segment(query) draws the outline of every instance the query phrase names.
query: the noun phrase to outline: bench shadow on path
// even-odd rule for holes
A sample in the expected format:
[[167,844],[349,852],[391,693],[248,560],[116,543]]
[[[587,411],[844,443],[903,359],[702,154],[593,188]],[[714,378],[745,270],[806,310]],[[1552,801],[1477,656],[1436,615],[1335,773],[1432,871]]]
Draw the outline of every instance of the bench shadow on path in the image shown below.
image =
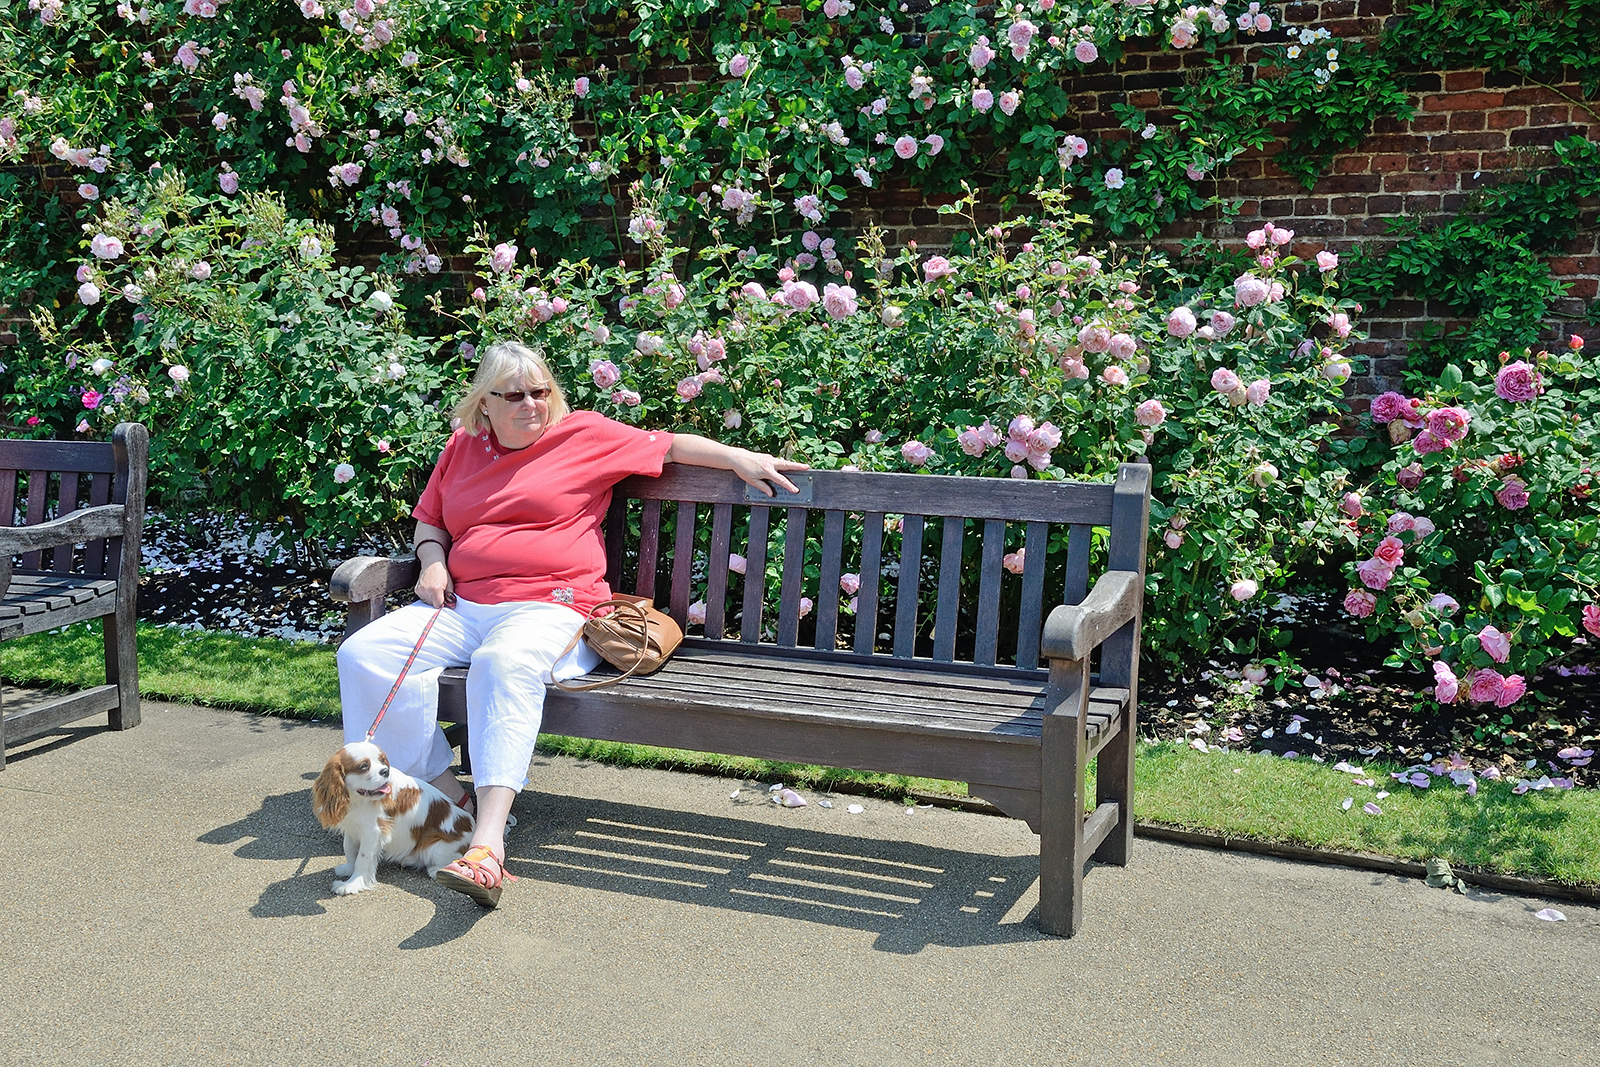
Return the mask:
[[[265,886],[249,911],[253,918],[268,919],[329,915],[337,919],[337,907],[346,900],[332,893],[333,866],[344,859],[339,835],[322,830],[312,814],[309,788],[263,798],[261,807],[240,819],[207,832],[197,839],[201,844],[236,845],[232,853],[241,860],[301,861],[293,875]],[[423,871],[387,863],[380,866],[378,893],[402,890],[436,905],[429,922],[400,941],[397,947],[405,950],[438,947],[466,934],[487,912],[464,897],[433,882]]]
[[[956,947],[1052,940],[1037,929],[1037,892],[1029,893],[1040,873],[1036,855],[998,856],[860,836],[799,824],[812,810],[795,811],[797,825],[787,826],[610,801],[529,792],[517,801],[522,822],[508,840],[508,870],[522,878],[873,932],[878,950],[911,955],[932,944]],[[826,821],[842,828],[860,817],[834,810]]]

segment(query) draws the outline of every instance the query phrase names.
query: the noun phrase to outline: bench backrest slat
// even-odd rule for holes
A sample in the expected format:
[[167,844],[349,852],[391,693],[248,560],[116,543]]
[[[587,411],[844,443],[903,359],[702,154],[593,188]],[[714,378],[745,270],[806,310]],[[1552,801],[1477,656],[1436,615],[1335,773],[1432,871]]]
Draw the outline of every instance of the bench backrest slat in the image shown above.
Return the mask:
[[[1094,534],[1129,508],[1114,485],[843,472],[800,472],[791,476],[802,492],[765,498],[726,471],[669,465],[660,479],[630,478],[618,485],[607,521],[608,576],[613,588],[630,587],[659,601],[696,642],[732,641],[777,650],[962,665],[978,670],[1038,670],[1042,622],[1055,603],[1081,603],[1110,544]],[[852,611],[841,577],[858,572]],[[1022,548],[1020,575],[1007,568],[1007,556]],[[729,554],[744,555],[743,577],[729,569]],[[670,572],[670,590],[656,597],[662,567]],[[703,604],[703,634],[687,621],[692,607],[699,621]],[[1125,544],[1118,558],[1143,560]],[[777,589],[767,589],[770,561]]]
[[712,521],[707,578],[705,634],[709,637],[720,641],[725,636],[725,613],[732,535],[732,504],[712,504]]
[[[50,472],[46,470],[32,470],[27,475],[27,500],[24,523],[30,526],[44,522],[47,514],[47,502],[50,495]],[[36,551],[23,554],[20,558],[20,567],[25,570],[40,570],[41,553]]]
[[750,509],[748,542],[746,551],[747,567],[745,577],[740,642],[750,644],[759,642],[762,617],[768,531],[771,509],[764,506],[757,506]]
[[779,648],[794,648],[797,644],[803,592],[803,577],[808,509],[791,506],[785,509],[785,532],[780,583],[780,604],[776,638]]
[[644,502],[641,520],[641,531],[639,555],[639,566],[635,590],[636,595],[654,598],[656,577],[659,559],[661,499],[651,499]]
[[862,551],[859,575],[860,581],[856,619],[855,652],[865,655],[874,652],[877,638],[879,595],[881,585],[882,547],[885,515],[880,512],[869,512],[862,517]]
[[[59,477],[56,516],[65,516],[78,508],[79,478],[77,472],[63,472]],[[69,573],[72,568],[74,550],[72,545],[57,547],[51,552],[47,562],[47,569],[61,573]]]
[[1005,521],[996,519],[984,520],[980,572],[980,583],[975,624],[974,661],[981,665],[995,665],[997,657],[1003,561],[1005,545]]
[[897,587],[897,598],[893,638],[893,655],[898,658],[913,657],[916,632],[916,614],[919,598],[922,549],[925,520],[922,515],[904,515],[901,520],[901,534],[902,544]]
[[684,620],[687,616],[690,599],[691,568],[696,527],[697,506],[693,501],[679,501],[675,510],[676,520],[670,590],[669,612],[676,620]]
[[816,605],[817,619],[813,647],[820,651],[836,648],[838,628],[839,596],[819,595],[824,591],[838,589],[843,568],[843,555],[846,514],[840,511],[827,511],[824,519],[822,545],[822,564],[819,579],[819,594]]
[[943,521],[940,570],[936,601],[933,659],[938,662],[953,662],[955,658],[956,632],[958,616],[965,520],[951,517]]

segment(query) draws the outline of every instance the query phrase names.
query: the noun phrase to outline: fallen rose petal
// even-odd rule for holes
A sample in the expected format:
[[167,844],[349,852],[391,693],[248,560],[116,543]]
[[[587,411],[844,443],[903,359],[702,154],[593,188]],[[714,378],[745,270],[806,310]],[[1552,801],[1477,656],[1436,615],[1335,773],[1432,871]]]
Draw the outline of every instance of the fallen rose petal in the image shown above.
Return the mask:
[[1536,918],[1546,921],[1557,922],[1566,921],[1566,916],[1561,912],[1555,909],[1547,908],[1534,913]]
[[1353,784],[1356,784],[1371,787],[1376,784],[1374,780],[1370,778],[1357,778],[1352,780]]
[[1269,739],[1274,736],[1275,732],[1271,727],[1262,731],[1261,736],[1265,739]]
[[737,789],[729,795],[729,800],[736,799],[740,796],[741,790]]
[[1285,734],[1290,735],[1300,734],[1301,728],[1301,724],[1302,720],[1297,719],[1289,724],[1285,729]]
[[1388,791],[1380,790],[1375,793],[1375,798],[1380,800],[1386,798],[1391,795]]
[[1363,807],[1363,811],[1367,814],[1373,816],[1382,814],[1382,809],[1376,804],[1368,801]]
[[1346,761],[1341,760],[1340,762],[1334,765],[1333,770],[1353,774],[1360,774],[1364,773],[1363,768],[1351,765]]
[[1207,743],[1203,739],[1195,738],[1189,742],[1189,746],[1200,752],[1205,753],[1209,751]]
[[864,807],[859,804],[849,804],[846,809],[848,813],[855,814],[860,814],[864,812]]
[[1529,789],[1529,783],[1525,780],[1519,779],[1512,789],[1513,794],[1518,795],[1525,794]]
[[1281,758],[1288,759],[1293,759],[1298,757],[1299,753],[1295,750],[1288,750],[1283,753]]
[[808,801],[803,797],[791,789],[783,789],[778,795],[779,802],[785,807],[792,808],[806,806]]
[[1353,798],[1347,796],[1341,803],[1342,809],[1348,811],[1353,805]]
[[823,808],[831,809],[833,806],[832,802],[826,799],[824,799],[819,801],[819,806]]

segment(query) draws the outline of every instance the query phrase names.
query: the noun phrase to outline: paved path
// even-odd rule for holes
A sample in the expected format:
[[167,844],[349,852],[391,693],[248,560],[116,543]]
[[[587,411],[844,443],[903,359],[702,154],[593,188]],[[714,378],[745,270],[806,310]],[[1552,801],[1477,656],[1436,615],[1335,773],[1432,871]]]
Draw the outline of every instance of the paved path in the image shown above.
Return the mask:
[[329,888],[339,844],[309,814],[309,782],[340,739],[335,728],[181,706],[146,704],[144,725],[123,735],[83,726],[11,751],[0,789],[0,1065],[372,1064],[447,1067],[541,1064],[1006,1064],[1600,1063],[1600,910],[1563,902],[1564,924],[1533,917],[1552,902],[1489,894],[1462,897],[1395,877],[1138,841],[1134,867],[1090,872],[1084,932],[1070,942],[1043,936],[1029,924],[1037,893],[1036,840],[1020,822],[863,800],[784,810],[766,802],[764,785],[539,757],[511,844],[511,869],[522,877],[492,914],[410,871],[384,867],[378,890],[340,899]]

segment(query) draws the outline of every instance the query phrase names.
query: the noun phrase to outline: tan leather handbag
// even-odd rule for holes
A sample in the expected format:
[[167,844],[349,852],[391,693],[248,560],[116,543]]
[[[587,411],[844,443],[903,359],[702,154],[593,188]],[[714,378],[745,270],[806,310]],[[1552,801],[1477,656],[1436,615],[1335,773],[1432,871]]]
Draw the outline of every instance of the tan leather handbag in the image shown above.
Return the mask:
[[656,608],[650,598],[629,594],[614,594],[612,598],[595,606],[563,654],[570,653],[580,640],[586,641],[598,655],[623,672],[618,676],[604,677],[584,683],[556,681],[555,686],[568,691],[583,691],[613,685],[635,674],[648,674],[660,669],[683,640],[682,630],[670,616]]

